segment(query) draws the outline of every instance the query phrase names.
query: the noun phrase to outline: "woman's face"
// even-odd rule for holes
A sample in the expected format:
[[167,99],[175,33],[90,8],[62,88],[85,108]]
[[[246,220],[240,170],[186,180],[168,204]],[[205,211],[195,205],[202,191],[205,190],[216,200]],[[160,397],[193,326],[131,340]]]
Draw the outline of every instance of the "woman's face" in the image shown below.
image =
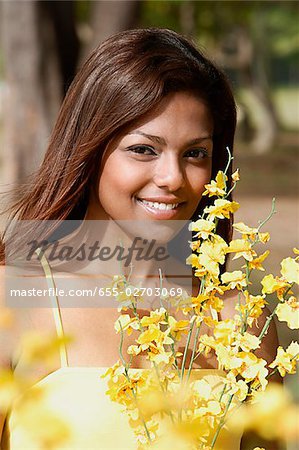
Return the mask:
[[213,121],[208,108],[202,100],[187,91],[171,94],[164,99],[159,108],[138,122],[124,135],[108,147],[104,153],[101,166],[99,184],[96,190],[91,195],[87,218],[91,219],[136,220],[189,220],[195,212],[202,195],[205,184],[209,182],[211,173],[213,143],[212,139],[213,131]]

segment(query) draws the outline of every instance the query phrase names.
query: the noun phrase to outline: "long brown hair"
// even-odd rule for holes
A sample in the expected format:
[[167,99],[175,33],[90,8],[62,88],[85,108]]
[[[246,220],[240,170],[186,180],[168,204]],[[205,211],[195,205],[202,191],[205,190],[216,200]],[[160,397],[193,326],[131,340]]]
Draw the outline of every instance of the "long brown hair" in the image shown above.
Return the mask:
[[[109,142],[136,121],[159,105],[162,99],[170,93],[180,91],[191,91],[200,96],[208,105],[214,121],[212,176],[225,167],[227,160],[227,146],[232,152],[236,121],[236,111],[234,99],[229,85],[224,74],[187,39],[171,30],[151,28],[145,29],[128,30],[112,36],[95,49],[76,76],[68,91],[62,106],[43,162],[39,170],[23,188],[21,198],[11,207],[11,219],[26,220],[53,220],[57,222],[68,219],[82,219],[87,208],[90,189],[97,177],[103,152]],[[227,241],[231,238],[231,221],[220,221],[221,227],[218,231]],[[204,206],[203,201],[199,205],[192,219],[196,218]],[[3,244],[0,260],[4,262]]]

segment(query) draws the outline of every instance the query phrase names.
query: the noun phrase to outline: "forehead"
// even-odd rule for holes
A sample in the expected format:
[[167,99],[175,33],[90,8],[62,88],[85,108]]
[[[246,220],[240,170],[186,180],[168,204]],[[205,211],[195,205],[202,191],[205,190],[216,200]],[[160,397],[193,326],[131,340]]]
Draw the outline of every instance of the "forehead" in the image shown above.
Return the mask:
[[130,134],[137,130],[151,132],[155,131],[160,133],[165,132],[177,134],[181,132],[191,133],[208,133],[212,134],[213,130],[213,120],[209,108],[204,100],[194,94],[187,92],[179,92],[167,95],[157,107],[131,125],[125,134]]
[[200,96],[190,92],[183,91],[170,94],[163,98],[159,104],[149,112],[132,123],[124,130],[112,138],[105,149],[102,158],[102,165],[107,158],[121,143],[126,144],[141,138],[137,135],[143,133],[161,138],[161,143],[166,143],[173,148],[184,146],[188,142],[205,137],[209,137],[211,143],[212,142],[214,126],[212,115],[209,108],[204,100]]

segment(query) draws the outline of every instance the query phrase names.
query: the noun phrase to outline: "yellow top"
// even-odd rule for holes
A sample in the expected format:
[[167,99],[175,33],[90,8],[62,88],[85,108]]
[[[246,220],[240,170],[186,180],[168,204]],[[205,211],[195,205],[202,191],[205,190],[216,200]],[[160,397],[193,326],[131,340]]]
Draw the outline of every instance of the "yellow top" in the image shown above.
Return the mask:
[[[132,450],[137,448],[136,441],[126,415],[122,410],[121,405],[112,402],[106,394],[107,387],[105,379],[99,377],[105,372],[106,368],[66,367],[57,370],[43,379],[28,391],[29,399],[34,399],[39,392],[39,388],[42,388],[42,404],[32,402],[29,418],[22,414],[22,409],[28,400],[23,398],[17,403],[10,415],[8,425],[10,440],[10,446],[6,443],[3,448],[14,450],[42,450],[41,442],[48,442],[49,446],[44,448],[71,450],[94,450],[98,449],[109,450]],[[241,434],[234,434],[226,426],[220,433],[215,450],[239,450]],[[221,371],[213,370],[198,369],[193,371],[193,379],[206,379],[214,389],[221,390],[223,385]],[[185,450],[180,446],[177,450]]]
[[[1,449],[9,450],[95,450],[99,449],[108,450],[132,450],[137,449],[136,439],[128,423],[128,418],[121,405],[112,402],[106,394],[107,388],[107,378],[100,378],[107,368],[85,367],[68,367],[67,348],[62,344],[60,353],[61,363],[61,368],[44,377],[16,401],[8,417],[3,438]],[[216,369],[193,369],[192,374],[192,379],[204,379],[209,382],[215,392],[222,392],[224,372]],[[241,434],[235,434],[225,426],[220,433],[215,450],[236,450],[240,449]],[[63,336],[63,326],[61,318],[58,298],[52,297],[54,319],[58,335]],[[44,264],[45,272],[50,288],[54,283],[48,264]],[[172,445],[172,450],[184,450],[180,442],[175,449]],[[133,371],[142,369],[130,369]]]

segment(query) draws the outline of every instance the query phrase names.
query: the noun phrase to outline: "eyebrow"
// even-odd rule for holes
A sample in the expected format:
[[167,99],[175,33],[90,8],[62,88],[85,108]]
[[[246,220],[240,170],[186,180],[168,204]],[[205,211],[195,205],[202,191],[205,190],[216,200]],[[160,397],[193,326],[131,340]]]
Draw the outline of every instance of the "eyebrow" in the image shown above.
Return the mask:
[[[134,131],[127,134],[129,135],[133,135],[135,134],[143,136],[152,141],[157,143],[161,145],[166,145],[166,142],[164,138],[157,136],[145,133],[139,130]],[[203,141],[206,140],[212,140],[213,137],[211,135],[207,135],[207,136],[200,137],[193,139],[185,144],[187,146],[199,144]]]

